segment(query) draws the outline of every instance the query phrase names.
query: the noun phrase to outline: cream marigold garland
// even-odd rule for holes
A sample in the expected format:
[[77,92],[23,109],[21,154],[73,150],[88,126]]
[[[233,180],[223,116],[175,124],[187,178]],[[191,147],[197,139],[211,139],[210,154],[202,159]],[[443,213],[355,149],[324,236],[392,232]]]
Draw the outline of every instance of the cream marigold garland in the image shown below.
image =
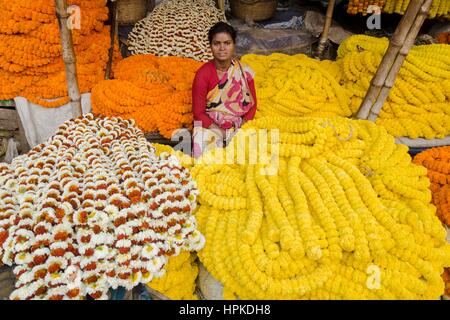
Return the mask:
[[200,61],[207,61],[213,58],[208,41],[207,32],[214,24],[220,21],[226,21],[224,14],[220,10],[216,8],[215,2],[211,0],[166,0],[160,4],[145,18],[136,24],[129,36],[129,50],[134,54],[151,54],[159,56],[177,56],[191,58]]
[[206,238],[205,248],[199,252],[199,258],[210,273],[224,285],[224,299],[437,299],[445,290],[441,276],[443,268],[450,265],[450,247],[446,241],[446,231],[435,215],[435,208],[430,204],[431,196],[425,168],[413,164],[405,146],[396,144],[384,128],[366,121],[336,120],[276,116],[256,120],[245,125],[225,153],[231,153],[240,136],[245,134],[245,129],[279,129],[279,168],[275,175],[267,175],[267,165],[250,164],[249,158],[256,150],[246,154],[247,163],[238,165],[214,164],[219,149],[206,154],[191,171],[199,186],[199,207],[196,214],[200,229]]
[[87,294],[96,299],[106,299],[108,289],[123,286],[130,290],[139,283],[148,283],[154,278],[163,276],[168,258],[180,254],[181,250],[197,250],[203,247],[204,238],[196,228],[196,219],[190,214],[196,205],[197,191],[188,171],[180,165],[177,159],[167,153],[156,156],[154,148],[147,142],[142,132],[134,126],[134,122],[121,120],[117,118],[94,118],[91,113],[84,117],[65,122],[47,142],[32,149],[28,154],[15,158],[11,165],[0,164],[0,259],[6,265],[15,265],[16,289],[11,295],[11,299],[81,299]]

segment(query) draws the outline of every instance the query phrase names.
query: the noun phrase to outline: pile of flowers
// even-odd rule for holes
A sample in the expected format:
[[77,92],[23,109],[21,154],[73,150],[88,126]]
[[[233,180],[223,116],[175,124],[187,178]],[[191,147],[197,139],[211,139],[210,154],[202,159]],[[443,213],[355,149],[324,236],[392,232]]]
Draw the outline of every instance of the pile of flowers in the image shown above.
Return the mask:
[[217,9],[214,0],[166,0],[160,4],[145,18],[136,24],[129,36],[129,50],[134,54],[151,54],[159,56],[177,56],[191,58],[200,61],[207,61],[213,58],[208,41],[207,32],[214,24],[220,21],[226,21],[224,13]]
[[363,13],[361,14],[365,15],[369,14],[368,10],[370,6],[376,6],[380,8],[382,8],[385,3],[386,0],[350,0],[348,5],[347,12],[354,15],[358,13]]
[[196,279],[198,275],[198,267],[195,261],[197,255],[184,252],[177,256],[169,259],[166,269],[166,274],[161,278],[155,279],[147,285],[173,300],[198,300],[198,298],[195,294],[196,283]]
[[[417,138],[422,137],[427,139],[442,138],[450,134],[450,62],[448,58],[450,54],[450,46],[441,44],[413,46],[407,57],[397,77],[394,85],[384,105],[376,122],[385,127],[389,133],[397,137]],[[338,64],[342,74],[341,83],[351,97],[351,108],[357,110],[364,98],[388,45],[388,40],[384,38],[375,38],[362,35],[357,35],[349,38],[342,43],[338,51]]]
[[118,116],[124,119],[134,119],[139,127],[145,132],[151,132],[158,131],[163,136],[170,139],[174,131],[182,127],[191,128],[193,123],[192,106],[192,83],[196,72],[202,64],[191,59],[178,57],[158,57],[151,55],[135,55],[127,58],[118,63],[115,70],[115,79],[102,81],[93,87],[91,99],[94,114],[111,117]]
[[[384,128],[368,121],[358,121],[341,118],[329,119],[273,116],[255,120],[244,125],[225,150],[216,149],[204,154],[199,162],[191,171],[199,186],[199,207],[195,214],[201,231],[206,237],[206,247],[197,254],[211,275],[224,285],[224,299],[437,299],[444,291],[444,283],[441,276],[445,267],[450,266],[450,246],[446,241],[446,231],[435,214],[435,207],[430,205],[431,195],[426,169],[413,164],[405,146],[395,144],[394,139]],[[236,148],[246,140],[254,139],[255,145],[246,144],[246,154],[236,154]],[[221,158],[236,160],[231,164],[216,161]],[[269,143],[265,148],[263,139],[258,137],[268,137]]]
[[429,149],[416,155],[414,159],[414,163],[426,167],[428,171],[428,177],[431,183],[430,187],[433,197],[433,203],[437,208],[437,214],[441,221],[448,226],[450,226],[450,147],[446,146],[444,147],[438,147]]
[[[47,107],[58,107],[69,102],[68,96],[65,70],[62,55],[62,48],[54,1],[30,1],[20,0],[14,1],[0,0],[0,9],[3,13],[0,17],[0,99],[11,99],[20,95],[37,104]],[[106,6],[106,0],[68,0],[69,5],[76,5],[81,10],[79,20],[75,11],[73,17],[74,27],[72,31],[75,54],[76,54],[79,86],[82,93],[89,92],[93,85],[104,78],[110,44],[109,37],[109,28],[102,23],[108,18],[108,10]],[[78,21],[80,22],[80,29],[75,28]],[[119,59],[119,55],[117,51],[114,58]]]
[[292,56],[276,53],[268,56],[251,54],[243,56],[242,61],[248,64],[256,73],[255,81],[258,98],[257,117],[282,115],[280,116],[319,116],[323,117],[334,116],[350,116],[356,111],[350,109],[350,103],[349,95],[340,85],[340,71],[335,63],[331,61],[318,61],[301,54]]
[[196,219],[190,214],[195,208],[198,191],[187,169],[183,168],[175,157],[165,153],[157,156],[153,147],[147,142],[143,133],[135,127],[133,121],[126,121],[116,118],[94,118],[92,114],[63,123],[54,136],[45,143],[35,147],[28,154],[15,158],[11,165],[0,164],[0,260],[7,265],[15,265],[16,289],[11,295],[10,299],[82,299],[86,294],[96,299],[106,299],[108,289],[120,286],[130,289],[140,283],[146,283],[163,276],[168,258],[180,254],[182,250],[200,250],[204,244],[204,237],[196,228]]
[[444,44],[450,44],[450,32],[443,32],[439,34],[437,38],[438,42]]
[[[433,0],[429,14],[429,18],[436,18],[441,17],[445,18],[450,19],[450,2],[447,0]],[[404,14],[411,0],[386,0],[383,8],[383,12],[389,13],[393,13]]]
[[450,297],[450,268],[446,268],[443,275],[443,278],[446,284],[445,295],[448,295],[446,296]]

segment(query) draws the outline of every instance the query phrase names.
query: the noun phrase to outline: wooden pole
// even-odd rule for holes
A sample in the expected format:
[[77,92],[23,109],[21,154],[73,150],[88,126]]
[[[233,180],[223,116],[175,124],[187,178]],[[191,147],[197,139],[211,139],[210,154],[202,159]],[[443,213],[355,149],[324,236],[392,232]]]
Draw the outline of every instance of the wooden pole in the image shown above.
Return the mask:
[[323,30],[319,43],[316,57],[320,59],[322,59],[323,53],[327,44],[329,35],[330,28],[332,23],[332,19],[335,5],[335,0],[329,0],[326,15],[326,17]]
[[357,114],[357,119],[367,119],[371,109],[378,97],[389,73],[401,48],[404,44],[408,34],[410,31],[412,26],[415,21],[421,7],[425,0],[411,0],[406,11],[393,35],[386,52],[371,83],[368,91]]
[[427,17],[432,5],[433,0],[425,0],[408,34],[405,41],[398,54],[388,75],[387,76],[379,95],[378,98],[373,106],[369,111],[368,120],[375,121],[380,113],[382,107],[386,100],[389,95],[390,91],[394,85],[397,76],[405,59],[413,45],[422,25]]
[[117,2],[120,0],[115,0],[111,2],[112,6],[111,8],[112,12],[112,23],[110,33],[110,38],[111,42],[109,50],[109,57],[106,69],[105,75],[105,79],[107,79],[107,80],[111,78],[111,73],[115,42],[116,34],[118,34],[118,23],[117,19],[118,13],[118,6]]
[[81,96],[79,91],[76,67],[76,60],[73,46],[71,30],[69,30],[67,21],[70,16],[67,12],[67,0],[55,0],[56,11],[60,32],[63,59],[65,64],[67,84],[68,86],[68,93],[70,100],[70,104],[72,108],[72,113],[74,118],[82,115]]

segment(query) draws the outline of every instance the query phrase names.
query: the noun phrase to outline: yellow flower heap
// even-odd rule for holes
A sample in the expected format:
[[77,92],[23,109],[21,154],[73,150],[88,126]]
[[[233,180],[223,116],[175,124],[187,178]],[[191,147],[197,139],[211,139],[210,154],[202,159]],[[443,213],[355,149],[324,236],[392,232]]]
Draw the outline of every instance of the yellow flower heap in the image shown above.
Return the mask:
[[162,278],[158,278],[147,284],[150,287],[158,291],[173,300],[196,300],[199,298],[194,294],[196,285],[195,281],[198,274],[198,265],[195,263],[196,255],[186,252],[182,252],[181,254],[175,257],[171,257],[167,265],[167,272]]
[[[449,19],[450,17],[450,1],[446,0],[433,0],[428,17],[430,18],[443,17]],[[383,12],[389,13],[393,13],[404,14],[411,0],[386,0],[385,4],[383,8]]]
[[[200,191],[198,210],[195,214],[201,231],[206,236],[206,246],[197,255],[210,273],[224,285],[224,299],[437,299],[445,291],[441,276],[445,266],[450,266],[450,247],[446,242],[446,231],[434,214],[436,208],[430,204],[431,196],[425,168],[412,164],[405,145],[397,145],[384,128],[367,121],[273,116],[258,119],[246,124],[225,150],[226,159],[240,158],[235,148],[251,129],[279,130],[278,139],[270,134],[267,159],[271,162],[251,161],[251,157],[261,155],[265,147],[261,140],[257,141],[258,152],[248,147],[242,164],[218,164],[220,148],[204,155],[191,171]],[[278,170],[273,171],[276,158],[277,148],[280,156]]]
[[[408,55],[397,77],[394,85],[380,113],[377,123],[385,127],[389,133],[397,137],[403,136],[413,138],[423,137],[429,139],[442,138],[450,134],[450,45],[438,44],[414,46]],[[360,35],[349,37],[340,46],[338,52],[338,64],[342,72],[342,84],[351,96],[351,106],[352,110],[358,107],[362,102],[384,54],[388,46],[388,41],[385,37],[381,39]]]
[[258,99],[258,105],[256,117],[279,115],[286,116],[318,116],[322,117],[337,116],[350,116],[357,111],[349,108],[349,95],[340,85],[340,71],[333,61],[317,61],[301,54],[292,56],[276,53],[268,56],[250,54],[243,57],[242,61],[250,65],[256,74],[255,81]]

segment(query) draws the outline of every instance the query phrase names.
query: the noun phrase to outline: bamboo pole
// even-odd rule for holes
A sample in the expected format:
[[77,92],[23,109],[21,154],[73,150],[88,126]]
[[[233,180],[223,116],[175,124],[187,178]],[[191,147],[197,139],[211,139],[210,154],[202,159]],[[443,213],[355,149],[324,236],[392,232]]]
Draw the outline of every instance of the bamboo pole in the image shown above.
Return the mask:
[[375,121],[380,113],[382,107],[386,100],[389,95],[390,91],[394,85],[397,76],[405,59],[413,45],[417,36],[420,31],[422,25],[427,17],[432,5],[433,0],[425,0],[408,34],[404,43],[399,52],[389,73],[386,78],[385,83],[384,83],[379,96],[372,108],[369,110],[368,120]]
[[329,33],[332,22],[332,20],[335,4],[335,0],[329,0],[326,15],[323,31],[320,39],[317,51],[317,53],[316,57],[320,59],[322,59],[323,53],[325,49],[326,45],[328,41]]
[[105,74],[105,79],[108,79],[107,80],[111,78],[111,73],[113,57],[114,49],[116,34],[118,35],[118,23],[117,19],[118,15],[118,6],[117,2],[120,0],[113,0],[111,4],[112,4],[112,23],[110,33],[110,38],[111,42],[109,50],[109,56]]
[[76,60],[74,51],[71,31],[69,30],[67,22],[70,16],[67,12],[67,0],[55,0],[56,11],[60,32],[63,59],[65,64],[66,77],[68,88],[68,93],[70,100],[70,104],[72,108],[72,113],[74,118],[83,115],[81,104],[81,96],[79,91],[76,67]]
[[357,115],[357,119],[367,119],[370,111],[376,101],[399,52],[404,43],[419,12],[422,5],[425,0],[411,0],[406,11],[394,33],[387,50],[380,64],[363,101]]

